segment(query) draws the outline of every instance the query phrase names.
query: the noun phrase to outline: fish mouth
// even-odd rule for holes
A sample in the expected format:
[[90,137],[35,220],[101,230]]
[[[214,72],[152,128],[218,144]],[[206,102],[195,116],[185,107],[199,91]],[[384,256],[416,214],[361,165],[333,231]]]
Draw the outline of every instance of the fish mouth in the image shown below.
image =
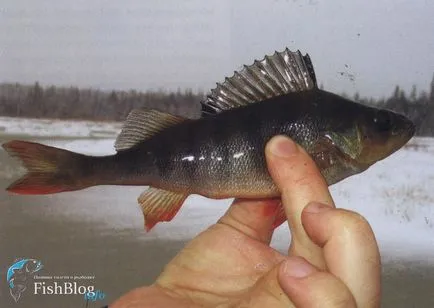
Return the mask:
[[392,135],[395,136],[405,137],[405,141],[403,142],[406,142],[411,139],[414,135],[416,131],[416,127],[414,123],[408,118],[402,115],[399,115],[399,119],[398,124],[392,130]]

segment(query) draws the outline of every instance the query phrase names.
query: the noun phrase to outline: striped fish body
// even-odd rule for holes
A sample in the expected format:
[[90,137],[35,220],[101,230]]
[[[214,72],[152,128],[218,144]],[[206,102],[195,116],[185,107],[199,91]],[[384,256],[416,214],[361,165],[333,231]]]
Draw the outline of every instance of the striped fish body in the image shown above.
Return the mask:
[[[126,151],[120,151],[114,158],[117,162],[113,176],[118,178],[121,173],[124,183],[115,180],[117,184],[133,183],[146,185],[190,194],[194,193],[214,198],[241,197],[266,197],[275,196],[279,194],[267,171],[264,150],[266,143],[274,136],[281,134],[291,137],[309,152],[313,153],[320,138],[327,130],[327,125],[332,126],[333,118],[327,119],[321,116],[321,110],[326,107],[328,99],[333,105],[333,100],[340,99],[334,95],[319,90],[289,94],[245,107],[230,110],[211,117],[186,121],[173,127],[168,128]],[[332,183],[337,179],[329,178],[327,182]]]
[[[253,198],[279,197],[279,192],[267,170],[265,155],[265,145],[275,135],[286,135],[302,146],[312,157],[329,185],[361,172],[376,162],[388,156],[400,148],[413,136],[415,129],[413,123],[403,116],[389,111],[365,106],[328,92],[318,89],[310,57],[286,50],[259,61],[235,74],[217,87],[202,104],[203,117],[196,120],[185,119],[153,110],[133,110],[129,115],[115,145],[117,154],[103,157],[93,157],[26,141],[12,141],[2,145],[10,154],[20,158],[30,172],[7,188],[10,192],[24,194],[47,194],[78,190],[95,185],[143,185],[150,186],[138,199],[145,218],[145,226],[148,231],[158,222],[172,220],[189,194],[198,194],[215,199],[232,197]],[[282,211],[279,223],[285,219]]]
[[187,121],[169,128],[126,151],[120,151],[117,155],[118,166],[116,174],[122,174],[123,183],[116,184],[137,183],[187,194],[200,194],[207,197],[216,198],[241,197],[248,198],[261,198],[279,196],[278,191],[267,171],[264,148],[266,144],[273,136],[280,135],[288,136],[304,147],[316,162],[329,185],[333,184],[348,176],[365,170],[367,166],[352,158],[340,149],[329,139],[331,135],[349,135],[361,121],[360,117],[377,111],[375,109],[352,102],[331,93],[317,89],[309,91],[292,93],[240,108],[232,109],[211,117]]

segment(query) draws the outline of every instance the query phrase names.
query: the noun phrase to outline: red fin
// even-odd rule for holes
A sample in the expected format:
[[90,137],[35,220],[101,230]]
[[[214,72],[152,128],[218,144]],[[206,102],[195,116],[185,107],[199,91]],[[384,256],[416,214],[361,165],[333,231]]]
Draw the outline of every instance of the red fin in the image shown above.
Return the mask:
[[50,179],[50,175],[38,174],[33,174],[29,173],[20,179],[9,186],[6,190],[13,193],[19,194],[30,195],[34,195],[51,194],[71,190],[71,188],[67,186],[59,184],[49,184]]
[[145,223],[145,227],[146,231],[150,231],[157,223],[164,221],[171,221],[177,213],[188,195],[176,193],[151,187],[140,195],[138,201],[142,209],[144,215]]
[[8,191],[19,194],[48,194],[81,189],[86,187],[74,177],[78,168],[75,162],[79,161],[82,155],[68,151],[32,142],[20,141],[14,140],[2,145],[5,150],[12,156],[20,159],[29,172],[20,179],[15,182],[7,188]]
[[272,227],[274,229],[278,227],[283,223],[288,220],[282,204],[280,204],[276,215],[275,220]]

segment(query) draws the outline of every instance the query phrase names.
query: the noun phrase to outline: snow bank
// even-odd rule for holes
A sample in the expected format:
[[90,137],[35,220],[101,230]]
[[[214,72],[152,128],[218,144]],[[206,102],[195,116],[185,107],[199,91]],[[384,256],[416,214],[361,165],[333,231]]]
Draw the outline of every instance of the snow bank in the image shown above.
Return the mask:
[[103,138],[115,138],[119,132],[122,126],[122,123],[114,122],[103,122],[54,120],[48,119],[34,119],[22,118],[0,117],[0,135],[15,135],[37,137],[80,137]]

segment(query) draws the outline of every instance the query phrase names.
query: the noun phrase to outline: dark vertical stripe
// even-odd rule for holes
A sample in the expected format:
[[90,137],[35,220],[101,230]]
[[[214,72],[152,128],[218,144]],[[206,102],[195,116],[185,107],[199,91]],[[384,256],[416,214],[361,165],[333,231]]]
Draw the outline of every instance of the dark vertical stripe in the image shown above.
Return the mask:
[[170,151],[169,147],[164,147],[168,141],[166,136],[162,135],[162,138],[159,138],[159,143],[153,142],[152,151],[154,158],[155,165],[158,173],[158,175],[161,179],[165,179],[171,173],[174,168],[174,164],[171,158]]
[[[221,180],[226,182],[230,180],[232,172],[237,170],[233,170],[231,160],[232,160],[231,153],[233,151],[233,147],[237,145],[237,140],[234,140],[234,136],[238,130],[236,126],[238,123],[238,119],[232,116],[232,123],[221,124],[221,133],[218,140],[220,146],[219,148],[220,152],[219,154],[222,160],[215,163],[219,165],[219,169],[221,173],[220,178]],[[232,151],[230,150],[232,146]]]
[[255,152],[249,155],[250,159],[251,168],[258,168],[263,163],[263,159],[261,157],[264,149],[263,148],[264,141],[261,135],[261,128],[264,123],[262,122],[261,118],[258,113],[254,112],[250,112],[249,117],[245,117],[244,126],[244,131],[247,132],[246,140],[249,146],[253,148]]
[[192,124],[194,125],[188,125],[184,127],[186,131],[184,135],[186,139],[182,140],[183,146],[182,145],[183,153],[184,157],[188,157],[192,156],[194,160],[187,160],[189,159],[183,161],[182,166],[184,170],[185,181],[187,181],[189,185],[195,185],[196,170],[198,161],[197,152],[197,148],[201,138],[202,133],[200,129],[198,129],[198,125]]

